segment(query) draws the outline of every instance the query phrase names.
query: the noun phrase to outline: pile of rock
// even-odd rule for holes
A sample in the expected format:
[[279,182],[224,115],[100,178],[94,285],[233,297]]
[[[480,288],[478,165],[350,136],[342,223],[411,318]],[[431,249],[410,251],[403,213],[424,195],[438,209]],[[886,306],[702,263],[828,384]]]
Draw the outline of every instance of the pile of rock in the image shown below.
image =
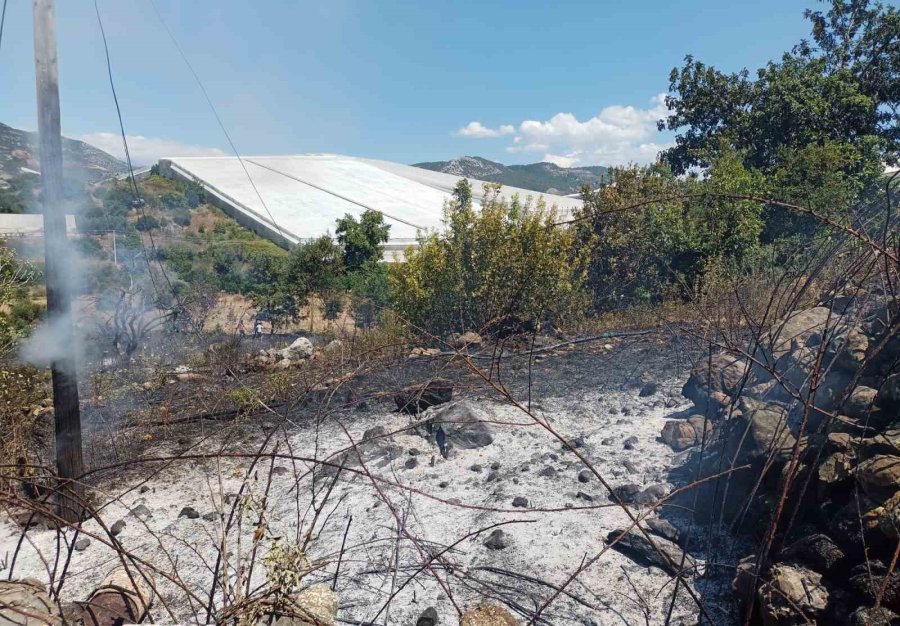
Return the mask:
[[677,451],[691,449],[691,473],[707,480],[685,494],[679,503],[693,509],[698,490],[697,516],[715,520],[722,514],[733,528],[759,538],[770,527],[781,496],[785,497],[771,549],[764,559],[752,554],[740,562],[733,586],[736,594],[766,625],[814,623],[857,624],[900,623],[900,574],[889,567],[900,538],[900,375],[892,369],[900,357],[900,344],[894,324],[897,308],[878,294],[855,298],[835,297],[821,306],[793,312],[772,326],[754,349],[743,350],[754,358],[722,352],[696,365],[682,391],[696,406],[665,424],[660,438]]
[[280,370],[287,369],[311,358],[315,354],[315,349],[311,341],[304,337],[299,337],[287,347],[279,349],[274,347],[266,349],[262,349],[253,357],[252,362],[256,366],[267,369],[273,369]]

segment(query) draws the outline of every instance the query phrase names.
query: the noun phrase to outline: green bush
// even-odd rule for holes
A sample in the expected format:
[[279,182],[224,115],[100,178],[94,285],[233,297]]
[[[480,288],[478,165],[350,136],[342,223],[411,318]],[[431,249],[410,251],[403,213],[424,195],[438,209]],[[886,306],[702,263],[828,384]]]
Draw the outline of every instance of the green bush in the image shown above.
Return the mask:
[[160,223],[158,219],[151,215],[143,215],[136,220],[135,225],[136,229],[142,232],[146,232],[160,227]]
[[487,185],[480,212],[473,207],[471,188],[466,179],[455,188],[454,199],[445,206],[445,231],[420,237],[419,247],[406,250],[406,262],[392,267],[389,278],[392,299],[399,314],[415,325],[437,335],[453,331],[484,329],[491,322],[509,315],[561,322],[582,310],[585,300],[582,288],[587,248],[576,246],[574,229],[553,227],[557,220],[556,211],[539,204],[522,203],[517,196],[507,200],[501,197],[499,184]]

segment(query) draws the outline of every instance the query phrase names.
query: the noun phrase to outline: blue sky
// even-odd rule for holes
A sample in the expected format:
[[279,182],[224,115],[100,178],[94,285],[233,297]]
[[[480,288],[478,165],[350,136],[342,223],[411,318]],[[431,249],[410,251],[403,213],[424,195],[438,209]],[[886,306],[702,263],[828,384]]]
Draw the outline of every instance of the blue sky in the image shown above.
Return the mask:
[[[653,121],[663,111],[657,97],[667,89],[669,72],[688,52],[723,69],[755,68],[809,35],[802,11],[815,0],[652,0],[435,2],[431,0],[329,0],[323,3],[300,0],[156,0],[157,5],[206,87],[241,154],[340,153],[412,163],[470,154],[514,164],[550,159],[564,165],[648,162],[672,137],[656,132]],[[229,147],[193,79],[147,0],[99,0],[127,131],[137,159],[146,162],[167,154],[214,154]],[[57,0],[63,131],[118,154],[117,123],[107,80],[102,44],[91,0]],[[10,0],[0,55],[0,122],[31,130],[36,127],[30,1]]]

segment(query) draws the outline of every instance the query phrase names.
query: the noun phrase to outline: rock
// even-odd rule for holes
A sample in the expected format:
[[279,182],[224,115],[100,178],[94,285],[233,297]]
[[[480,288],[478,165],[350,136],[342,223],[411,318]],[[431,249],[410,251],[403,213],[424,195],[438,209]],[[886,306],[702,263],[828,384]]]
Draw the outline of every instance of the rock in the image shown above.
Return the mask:
[[508,610],[492,604],[484,603],[475,608],[464,612],[460,620],[460,626],[519,626],[519,622]]
[[580,500],[584,500],[586,502],[594,502],[594,497],[584,492],[580,491],[575,494],[575,498]]
[[127,523],[123,520],[117,520],[110,528],[110,534],[114,537],[120,534],[125,527]]
[[837,354],[834,362],[836,367],[842,368],[852,373],[856,372],[865,362],[869,344],[868,338],[861,328],[857,327],[853,327],[843,335],[835,340],[834,350]]
[[343,342],[339,339],[334,339],[324,346],[322,351],[327,354],[337,354],[342,352],[343,346]]
[[654,517],[646,520],[646,523],[650,531],[657,535],[676,543],[678,542],[680,535],[680,531],[668,521],[662,518]]
[[494,529],[484,543],[485,547],[491,550],[502,550],[507,548],[510,544],[508,536],[500,529]]
[[[776,361],[786,356],[799,346],[807,346],[811,343],[810,339],[817,335],[821,337],[826,328],[826,324],[834,325],[836,318],[827,307],[814,307],[809,309],[792,312],[775,323],[764,339],[766,352]],[[813,347],[818,344],[813,340]]]
[[634,498],[641,490],[641,486],[633,483],[619,486],[614,488],[613,492],[618,498],[618,499],[624,503],[628,503],[632,502]]
[[871,497],[877,500],[891,497],[900,482],[900,456],[888,455],[877,455],[860,463],[857,469],[857,481],[864,491]]
[[438,615],[436,609],[433,607],[428,607],[420,616],[416,622],[416,626],[437,626],[438,622]]
[[773,450],[784,459],[788,458],[796,439],[789,433],[787,412],[781,405],[754,400],[750,398],[741,398],[739,405],[740,411],[736,412],[728,423],[728,438],[727,445],[729,456],[741,464],[759,462],[763,462]]
[[635,474],[639,473],[638,468],[631,461],[626,459],[622,463],[623,466],[629,474]]
[[556,472],[555,468],[551,467],[552,466],[547,466],[542,469],[538,472],[538,476],[543,477],[550,478],[554,478],[557,472]]
[[865,419],[874,406],[878,392],[870,387],[861,386],[857,386],[851,393],[843,405],[843,412],[848,416],[852,418],[861,420]]
[[362,438],[362,442],[370,441],[382,438],[384,438],[388,433],[384,426],[379,425],[368,429],[364,431]]
[[697,435],[692,424],[688,422],[680,420],[668,420],[662,429],[661,436],[662,441],[670,446],[674,451],[679,452],[695,445],[696,445]]
[[644,385],[641,389],[639,393],[639,397],[648,397],[656,394],[658,390],[657,384],[652,382]]
[[512,502],[512,507],[525,508],[529,508],[529,503],[527,498],[520,496],[516,496]]
[[[716,393],[718,397],[735,395],[740,389],[741,383],[748,370],[747,362],[740,358],[726,353],[720,352],[713,356],[711,362],[705,361],[699,361],[692,370],[689,378],[682,389],[682,394],[693,402],[701,411],[706,409],[711,394]],[[747,384],[753,384],[751,376]]]
[[846,454],[842,453],[835,453],[826,458],[817,469],[817,474],[819,489],[819,493],[823,495],[829,490],[843,486],[849,483],[852,476],[852,458]]
[[495,470],[491,470],[493,471],[490,471],[486,479],[487,482],[491,482],[496,481],[500,479],[500,475],[499,471]]
[[441,432],[443,432],[444,446],[448,453],[455,449],[473,449],[487,446],[493,442],[493,434],[490,426],[486,422],[492,418],[488,412],[473,401],[467,400],[443,406],[431,411],[431,416],[421,422],[429,436],[437,442]]
[[741,604],[745,605],[753,596],[756,590],[757,577],[755,576],[757,555],[748,555],[740,560],[736,569],[735,576],[732,582],[732,590],[735,596]]
[[887,377],[880,388],[877,392],[875,402],[876,406],[887,411],[892,411],[896,412],[900,407],[900,373],[894,373]]
[[849,619],[850,626],[895,626],[900,623],[900,616],[887,608],[881,607],[877,610],[871,607],[860,607],[852,613]]
[[578,474],[577,478],[580,483],[585,483],[590,482],[593,475],[589,470],[583,468]]
[[811,619],[813,622],[824,613],[828,605],[829,593],[822,583],[822,574],[800,567],[784,564],[776,564],[771,569],[769,580],[762,584],[757,592],[761,617],[765,626],[778,626],[792,624],[807,624]]
[[684,570],[691,571],[697,567],[694,559],[685,553],[673,542],[661,537],[653,537],[652,542],[638,529],[625,530],[621,529],[609,533],[606,540],[607,544],[611,544],[613,548],[631,557],[640,562],[658,566],[671,574],[675,574],[681,571],[681,563],[684,558]]
[[90,538],[86,537],[80,537],[74,542],[73,549],[78,552],[84,551],[91,543]]
[[[851,569],[848,583],[851,588],[863,597],[868,604],[874,604],[875,599],[878,594],[887,573],[887,568],[881,561],[871,560],[868,564],[862,563]],[[900,572],[894,571],[887,579],[884,594],[882,598],[882,605],[894,611],[900,610]],[[872,571],[870,576],[869,567]]]
[[414,457],[410,457],[405,461],[404,466],[407,469],[413,469],[417,467],[418,465],[418,460]]
[[667,486],[661,483],[652,485],[643,490],[634,497],[633,502],[637,504],[648,506],[654,504],[663,498],[668,494],[669,490]]
[[313,355],[314,347],[310,340],[304,337],[299,337],[287,347],[282,349],[277,352],[281,359],[295,361],[306,359]]
[[800,539],[783,550],[781,555],[784,560],[799,561],[813,570],[826,575],[832,575],[838,573],[845,565],[846,554],[830,537],[821,533],[816,533]]
[[623,443],[624,449],[629,450],[633,450],[639,442],[639,439],[635,436],[629,436]]
[[460,350],[468,348],[477,348],[483,343],[483,339],[479,334],[472,331],[468,331],[461,334],[453,334],[451,337],[451,344],[454,349]]
[[187,506],[183,507],[178,516],[180,518],[184,517],[190,519],[196,519],[200,517],[200,515],[193,507]]
[[41,583],[33,579],[25,579],[13,581],[0,580],[0,624],[7,626],[44,626],[51,625],[56,626],[62,623],[60,606],[52,600]]
[[139,504],[130,511],[129,515],[145,521],[151,518],[152,514],[148,507],[143,504]]
[[394,399],[399,411],[411,414],[415,414],[424,411],[430,407],[447,403],[452,399],[453,389],[453,382],[446,379],[436,378],[426,382],[406,387],[395,395]]
[[281,476],[289,473],[291,471],[287,467],[279,465],[273,467],[271,473],[276,476]]
[[202,516],[202,519],[206,521],[214,521],[221,518],[219,513],[215,511],[212,511],[207,513]]
[[690,417],[687,421],[694,429],[695,439],[694,445],[703,445],[704,435],[705,430],[707,444],[708,446],[713,430],[713,421],[705,418],[705,416],[695,415]]
[[502,466],[500,462],[496,461],[495,461],[491,463],[490,468],[493,470],[499,470]]

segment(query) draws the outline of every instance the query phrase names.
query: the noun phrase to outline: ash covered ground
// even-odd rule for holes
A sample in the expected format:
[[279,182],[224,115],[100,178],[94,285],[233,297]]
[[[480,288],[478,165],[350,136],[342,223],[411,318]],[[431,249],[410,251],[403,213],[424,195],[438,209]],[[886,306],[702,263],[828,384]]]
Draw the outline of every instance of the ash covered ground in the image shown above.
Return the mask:
[[[266,583],[266,569],[260,558],[275,546],[308,541],[305,551],[313,566],[302,583],[333,582],[340,563],[336,584],[340,621],[413,624],[431,606],[444,623],[455,623],[458,611],[487,600],[506,607],[523,618],[554,624],[665,624],[676,585],[670,573],[634,552],[606,548],[609,532],[628,527],[630,521],[580,455],[614,488],[639,502],[628,506],[634,516],[652,516],[652,499],[641,499],[640,492],[660,495],[679,487],[667,481],[684,459],[657,439],[667,416],[690,406],[679,392],[691,365],[690,348],[656,337],[644,337],[557,351],[543,356],[529,369],[525,358],[502,361],[499,381],[526,407],[530,391],[532,417],[496,392],[497,371],[491,373],[491,383],[441,359],[410,359],[393,368],[380,368],[355,378],[354,401],[288,409],[265,411],[229,422],[192,422],[142,446],[139,463],[97,474],[95,489],[103,527],[123,526],[113,540],[96,519],[85,524],[77,550],[59,549],[56,530],[30,528],[16,555],[14,576],[56,579],[70,553],[61,599],[83,599],[120,560],[111,542],[146,563],[160,593],[153,610],[155,622],[203,622],[218,554],[229,588],[256,590]],[[669,623],[695,623],[699,600],[715,623],[728,623],[731,608],[726,582],[714,566],[706,579],[688,575],[689,589],[680,583]],[[454,401],[413,417],[396,411],[390,390],[438,374],[455,379]],[[440,415],[463,431],[459,440],[442,445],[425,423]],[[4,520],[0,526],[0,554],[7,554],[7,566],[20,543],[21,529]],[[707,531],[689,525],[683,513],[660,509],[680,534],[678,542]],[[485,442],[464,432],[475,421],[491,442]],[[196,380],[177,384],[171,393],[189,393]],[[703,570],[703,550],[688,550]],[[214,595],[218,607],[226,595],[220,586]]]

